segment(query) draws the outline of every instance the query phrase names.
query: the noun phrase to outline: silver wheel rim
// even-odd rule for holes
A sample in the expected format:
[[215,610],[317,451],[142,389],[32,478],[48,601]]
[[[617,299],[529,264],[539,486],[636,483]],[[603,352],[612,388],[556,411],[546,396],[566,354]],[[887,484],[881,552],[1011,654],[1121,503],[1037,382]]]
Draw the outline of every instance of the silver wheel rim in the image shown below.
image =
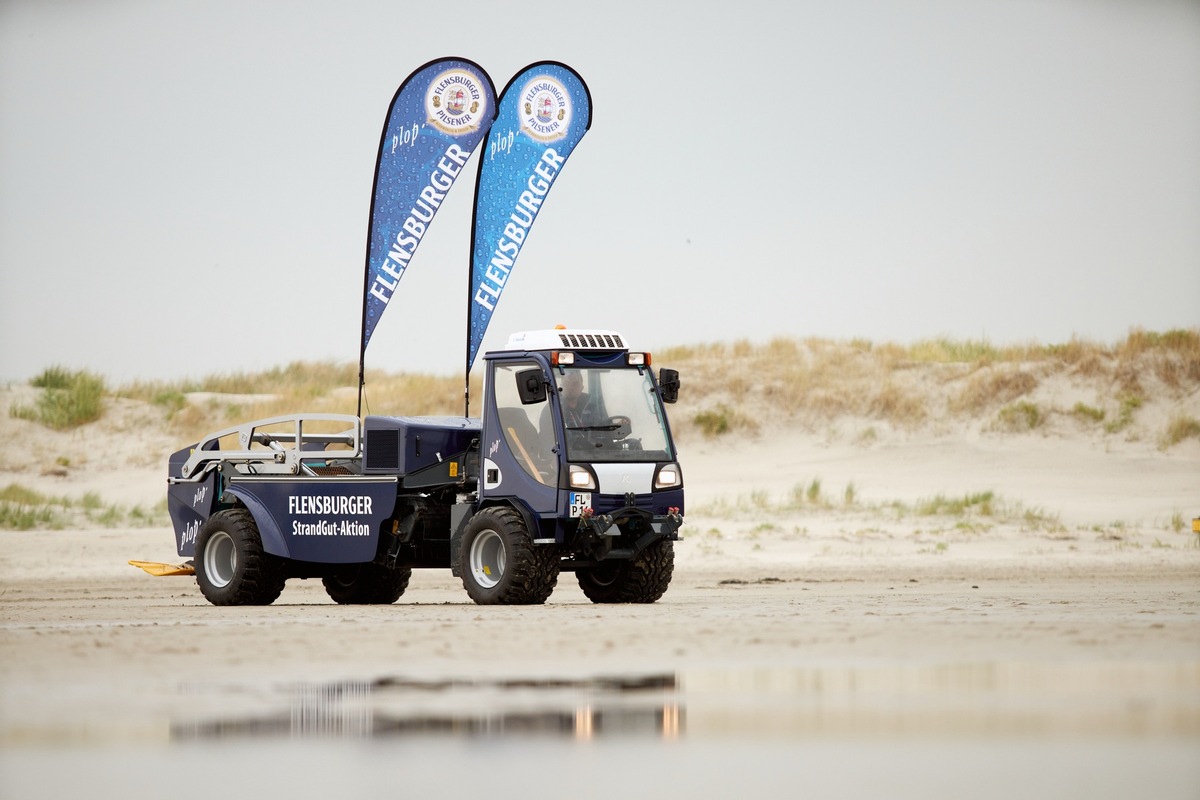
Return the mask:
[[495,530],[487,530],[482,532],[473,540],[470,553],[470,567],[476,583],[483,588],[491,588],[497,585],[503,576],[505,568],[505,549],[503,540]]
[[222,588],[230,584],[233,578],[237,563],[237,557],[235,544],[231,536],[223,531],[217,531],[209,539],[204,551],[204,561],[205,573],[209,581],[214,587]]

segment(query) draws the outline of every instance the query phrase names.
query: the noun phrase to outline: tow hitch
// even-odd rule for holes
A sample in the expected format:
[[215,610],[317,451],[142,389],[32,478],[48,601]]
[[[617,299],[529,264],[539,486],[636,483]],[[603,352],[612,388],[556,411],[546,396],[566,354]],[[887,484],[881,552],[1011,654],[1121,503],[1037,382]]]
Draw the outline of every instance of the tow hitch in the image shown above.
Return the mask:
[[[671,507],[666,514],[658,515],[630,505],[611,514],[596,515],[592,509],[583,509],[579,519],[579,533],[582,540],[593,544],[593,553],[596,560],[611,558],[632,558],[658,539],[665,538],[675,541],[681,540],[677,532],[685,520],[677,507]],[[630,537],[637,537],[626,547],[615,547],[613,542],[626,533]]]

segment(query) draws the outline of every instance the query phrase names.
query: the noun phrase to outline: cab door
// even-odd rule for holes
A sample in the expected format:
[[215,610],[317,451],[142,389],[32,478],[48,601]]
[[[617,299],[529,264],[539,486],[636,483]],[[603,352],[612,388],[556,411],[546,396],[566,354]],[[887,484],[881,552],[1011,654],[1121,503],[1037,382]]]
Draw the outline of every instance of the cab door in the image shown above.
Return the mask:
[[535,513],[552,517],[558,515],[559,449],[548,395],[542,391],[540,400],[523,400],[520,385],[531,378],[530,370],[535,370],[542,381],[546,380],[544,368],[533,359],[490,360],[488,375],[489,387],[482,429],[486,438],[482,444],[481,496],[490,498],[503,497],[519,498]]

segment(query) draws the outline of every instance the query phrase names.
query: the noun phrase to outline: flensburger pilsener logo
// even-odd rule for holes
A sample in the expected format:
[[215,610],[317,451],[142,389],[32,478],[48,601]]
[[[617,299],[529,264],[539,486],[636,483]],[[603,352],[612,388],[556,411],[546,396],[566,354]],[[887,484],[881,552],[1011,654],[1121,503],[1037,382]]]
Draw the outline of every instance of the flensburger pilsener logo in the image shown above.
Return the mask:
[[452,69],[438,75],[431,83],[426,95],[425,105],[428,122],[442,132],[455,136],[478,129],[486,110],[487,101],[481,83],[472,72],[460,69]]
[[543,75],[534,78],[524,85],[520,94],[520,128],[530,137],[541,142],[553,142],[566,136],[572,119],[572,106],[569,94],[561,83],[555,78]]

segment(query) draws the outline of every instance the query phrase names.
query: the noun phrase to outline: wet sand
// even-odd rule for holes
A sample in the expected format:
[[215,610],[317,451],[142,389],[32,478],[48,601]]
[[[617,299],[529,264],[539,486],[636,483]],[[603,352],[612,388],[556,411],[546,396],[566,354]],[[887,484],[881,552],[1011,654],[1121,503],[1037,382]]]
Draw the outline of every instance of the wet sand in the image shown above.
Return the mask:
[[224,610],[206,605],[190,577],[154,578],[123,564],[158,545],[159,531],[105,531],[4,532],[0,561],[0,797],[209,797],[213,794],[327,797],[330,793],[455,796],[483,792],[533,797],[688,796],[789,797],[804,793],[914,797],[1010,797],[1015,792],[1053,797],[1197,797],[1200,786],[1200,552],[1073,542],[1030,559],[1028,539],[958,543],[940,556],[882,555],[825,541],[776,548],[751,539],[722,541],[720,554],[695,539],[680,543],[675,582],[663,600],[651,606],[593,606],[565,573],[547,606],[475,607],[447,572],[418,571],[407,594],[393,607],[341,607],[329,601],[318,581],[291,581],[276,605]]

